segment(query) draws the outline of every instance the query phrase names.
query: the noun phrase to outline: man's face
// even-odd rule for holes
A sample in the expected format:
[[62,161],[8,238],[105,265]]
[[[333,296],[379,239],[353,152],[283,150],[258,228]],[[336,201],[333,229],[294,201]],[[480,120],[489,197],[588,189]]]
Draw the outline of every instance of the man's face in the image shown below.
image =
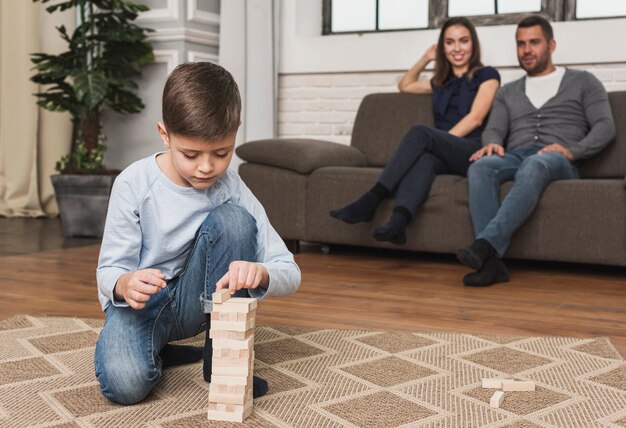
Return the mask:
[[536,25],[531,27],[517,29],[516,35],[517,55],[520,66],[526,71],[529,76],[538,76],[546,74],[553,70],[551,55],[555,48],[556,44],[554,40],[548,42],[540,26]]

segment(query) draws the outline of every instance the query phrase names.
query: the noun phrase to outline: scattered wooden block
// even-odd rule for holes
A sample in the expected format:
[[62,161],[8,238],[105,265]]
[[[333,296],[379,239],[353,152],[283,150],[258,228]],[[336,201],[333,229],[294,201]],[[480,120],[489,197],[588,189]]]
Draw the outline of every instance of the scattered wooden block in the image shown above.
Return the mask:
[[221,289],[217,291],[212,294],[212,299],[213,303],[223,303],[229,299],[230,299],[231,295],[228,288],[224,289]]
[[502,384],[502,391],[536,391],[536,386],[533,381],[504,381]]
[[495,391],[490,400],[490,407],[493,408],[499,408],[504,398],[504,392],[502,391]]
[[482,388],[493,389],[501,389],[504,381],[512,381],[512,379],[507,379],[487,378],[483,378],[482,381]]

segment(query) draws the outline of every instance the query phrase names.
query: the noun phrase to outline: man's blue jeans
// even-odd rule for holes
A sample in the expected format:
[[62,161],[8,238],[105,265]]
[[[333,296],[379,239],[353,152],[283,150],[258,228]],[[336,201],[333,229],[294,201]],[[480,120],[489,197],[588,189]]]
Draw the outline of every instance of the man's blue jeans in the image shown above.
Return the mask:
[[[206,329],[207,318],[205,314],[211,309],[207,303],[215,289],[215,284],[228,270],[230,263],[235,260],[254,261],[256,256],[257,229],[255,219],[244,209],[232,204],[223,204],[212,210],[207,216],[197,233],[194,243],[181,274],[169,281],[166,287],[151,297],[142,310],[135,310],[129,307],[118,307],[111,305],[106,309],[105,323],[96,346],[95,355],[95,368],[101,391],[106,398],[121,404],[132,404],[143,400],[160,378],[162,369],[159,353],[168,342],[195,336]],[[247,290],[240,290],[236,295],[247,296]]]
[[[550,183],[557,180],[574,179],[579,177],[577,167],[563,155],[556,153],[548,153],[538,154],[540,146],[509,151],[502,157],[495,155],[478,159],[468,170],[469,190],[469,203],[476,239],[485,239],[492,245],[500,258],[504,255],[510,243],[513,234],[527,219],[532,213],[541,195]],[[514,180],[513,186],[500,205],[500,186],[503,182]]]

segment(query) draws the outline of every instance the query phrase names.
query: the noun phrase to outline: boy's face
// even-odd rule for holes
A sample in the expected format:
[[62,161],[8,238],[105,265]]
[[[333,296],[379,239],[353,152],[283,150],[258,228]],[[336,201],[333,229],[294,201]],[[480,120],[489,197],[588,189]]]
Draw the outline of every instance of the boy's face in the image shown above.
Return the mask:
[[216,140],[210,143],[203,139],[197,138],[192,138],[174,134],[168,134],[163,124],[159,123],[157,127],[166,147],[170,150],[170,165],[175,170],[177,177],[172,177],[176,183],[182,186],[189,186],[200,190],[210,188],[227,170],[234,152],[236,132],[222,139]]

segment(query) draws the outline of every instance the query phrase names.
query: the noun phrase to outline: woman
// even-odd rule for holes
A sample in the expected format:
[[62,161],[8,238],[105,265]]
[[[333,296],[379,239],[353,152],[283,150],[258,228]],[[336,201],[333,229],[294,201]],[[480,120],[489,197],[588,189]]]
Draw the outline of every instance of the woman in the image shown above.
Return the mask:
[[[452,174],[465,176],[469,167],[471,155],[481,148],[480,138],[500,82],[500,75],[493,67],[484,67],[480,60],[480,47],[475,28],[466,17],[453,17],[444,22],[437,44],[430,47],[411,69],[406,72],[397,86],[401,92],[424,94],[431,93],[435,127],[415,124],[404,137],[399,146],[389,160],[375,186],[353,203],[330,212],[331,216],[350,224],[372,220],[379,204],[390,195],[395,194],[395,205],[392,216],[386,224],[375,228],[372,233],[375,239],[401,245],[406,242],[405,229],[429,194],[431,186],[437,174]],[[419,80],[420,74],[431,60],[436,60],[433,78],[429,80]]]

